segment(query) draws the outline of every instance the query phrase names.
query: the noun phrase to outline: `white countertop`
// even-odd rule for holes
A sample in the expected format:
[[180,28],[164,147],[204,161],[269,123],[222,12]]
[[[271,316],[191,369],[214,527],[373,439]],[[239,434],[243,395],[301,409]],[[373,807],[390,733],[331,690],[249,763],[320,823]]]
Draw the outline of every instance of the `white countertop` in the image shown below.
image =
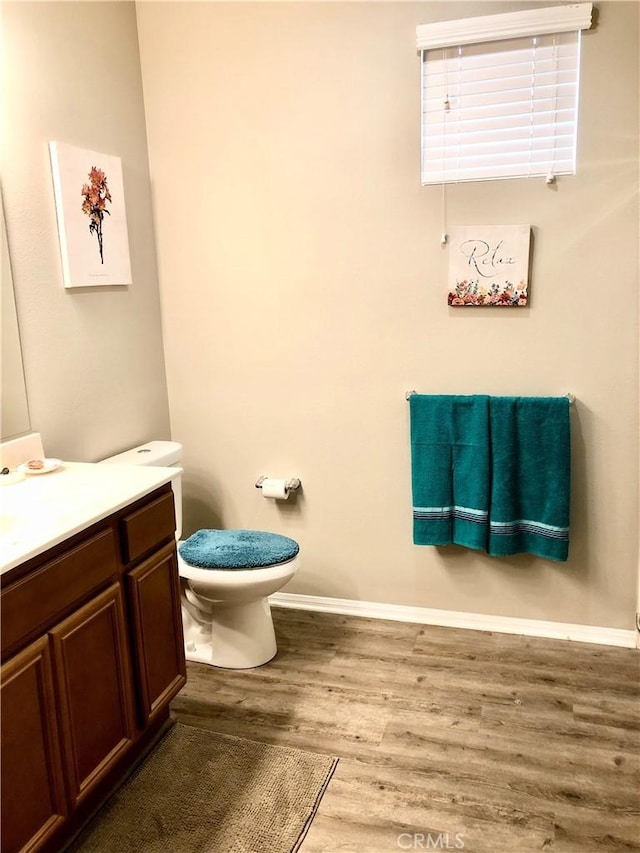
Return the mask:
[[182,473],[182,468],[65,462],[61,467],[48,473],[38,475],[28,474],[20,481],[0,486],[0,574],[39,554],[167,483]]

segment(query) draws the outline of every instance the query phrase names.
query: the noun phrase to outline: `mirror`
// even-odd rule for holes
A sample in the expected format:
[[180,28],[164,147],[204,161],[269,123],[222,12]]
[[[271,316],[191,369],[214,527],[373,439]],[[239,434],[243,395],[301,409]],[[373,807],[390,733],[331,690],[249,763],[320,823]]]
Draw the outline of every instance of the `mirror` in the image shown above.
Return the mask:
[[0,229],[2,240],[1,292],[0,305],[0,439],[5,440],[30,430],[30,422],[15,300],[8,242],[3,207],[0,199]]

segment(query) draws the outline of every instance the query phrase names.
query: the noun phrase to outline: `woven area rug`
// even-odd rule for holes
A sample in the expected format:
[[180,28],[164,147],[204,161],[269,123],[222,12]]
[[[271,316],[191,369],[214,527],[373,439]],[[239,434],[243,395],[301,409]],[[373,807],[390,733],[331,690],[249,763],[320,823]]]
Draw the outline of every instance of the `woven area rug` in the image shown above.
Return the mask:
[[110,799],[71,849],[85,853],[291,853],[298,850],[309,828],[338,760],[329,756],[318,755],[287,747],[269,745],[211,732],[177,723],[118,792]]

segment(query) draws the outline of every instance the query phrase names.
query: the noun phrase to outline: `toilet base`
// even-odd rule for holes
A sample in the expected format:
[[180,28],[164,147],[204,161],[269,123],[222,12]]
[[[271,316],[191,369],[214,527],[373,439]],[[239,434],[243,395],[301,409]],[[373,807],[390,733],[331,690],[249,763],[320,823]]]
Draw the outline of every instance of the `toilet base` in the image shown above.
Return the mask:
[[186,657],[190,660],[228,669],[245,669],[260,666],[273,658],[277,652],[276,640],[268,597],[282,588],[294,575],[299,565],[299,556],[286,562],[258,568],[243,568],[232,570],[205,569],[188,564],[179,555],[178,560]]
[[207,664],[222,668],[239,669],[253,668],[266,663],[276,655],[277,647],[270,607],[267,598],[238,602],[206,602],[207,610],[203,612],[201,599],[195,607],[195,596],[189,596],[190,589],[182,589],[182,608],[185,642],[185,655],[188,660]]

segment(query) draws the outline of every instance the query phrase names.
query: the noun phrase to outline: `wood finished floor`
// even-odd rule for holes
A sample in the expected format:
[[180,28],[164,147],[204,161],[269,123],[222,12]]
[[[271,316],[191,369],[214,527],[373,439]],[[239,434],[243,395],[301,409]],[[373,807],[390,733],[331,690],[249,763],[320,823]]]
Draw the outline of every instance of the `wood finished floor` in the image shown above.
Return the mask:
[[183,722],[263,742],[281,744],[339,756],[340,762],[300,853],[390,853],[401,850],[463,850],[468,853],[640,851],[640,657],[635,650],[273,608],[279,652],[273,661],[254,670],[230,671],[189,663],[187,684],[172,706],[173,717]]

